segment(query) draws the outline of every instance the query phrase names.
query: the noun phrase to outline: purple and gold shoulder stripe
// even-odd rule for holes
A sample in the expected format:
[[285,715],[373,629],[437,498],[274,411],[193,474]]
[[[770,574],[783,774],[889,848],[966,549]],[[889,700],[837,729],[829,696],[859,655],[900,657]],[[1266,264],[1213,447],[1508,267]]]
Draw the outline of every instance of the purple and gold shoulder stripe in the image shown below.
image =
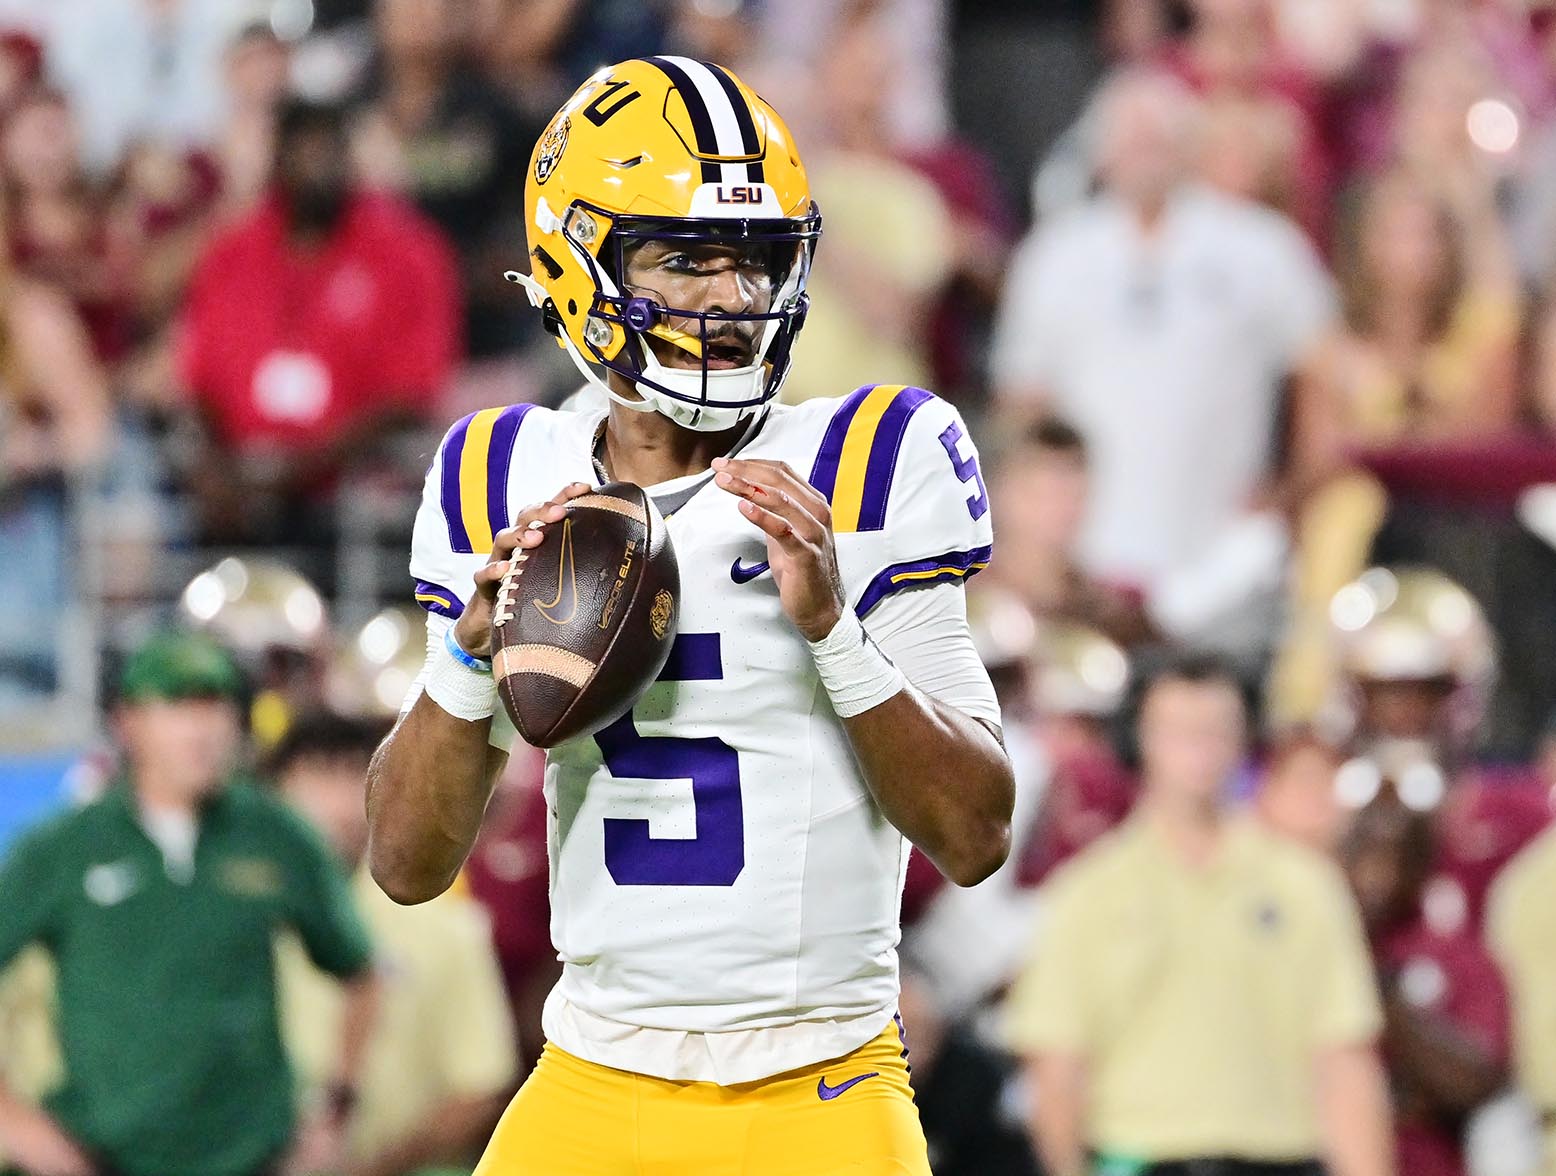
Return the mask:
[[414,597],[417,604],[426,611],[457,620],[463,611],[464,605],[459,595],[447,587],[427,581],[417,581]]
[[855,613],[862,618],[886,597],[901,591],[947,581],[962,581],[987,567],[992,554],[992,545],[985,545],[967,550],[949,552],[933,558],[891,565],[876,575],[867,585],[855,606]]
[[462,418],[448,433],[441,450],[440,502],[447,524],[451,550],[458,553],[489,553],[495,533],[510,524],[509,506],[507,500],[508,468],[521,423],[534,405],[518,404],[505,407],[482,410]]
[[903,385],[870,385],[859,389],[843,400],[835,411],[822,440],[809,480],[831,502],[834,533],[882,530],[885,526],[888,498],[907,428],[913,414],[934,395],[924,389]]

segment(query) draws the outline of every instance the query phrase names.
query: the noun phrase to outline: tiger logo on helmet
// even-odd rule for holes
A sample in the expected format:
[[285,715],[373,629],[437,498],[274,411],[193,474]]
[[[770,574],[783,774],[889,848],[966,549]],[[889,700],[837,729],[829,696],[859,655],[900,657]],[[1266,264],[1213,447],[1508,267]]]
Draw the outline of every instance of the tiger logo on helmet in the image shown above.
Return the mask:
[[[790,133],[773,108],[724,67],[680,57],[655,57],[624,62],[595,72],[564,104],[537,145],[526,189],[526,229],[532,273],[506,275],[521,284],[583,376],[612,400],[637,410],[657,410],[689,429],[726,430],[776,396],[789,369],[791,349],[809,307],[805,286],[822,222]],[[626,285],[627,260],[642,244],[665,242],[736,247],[758,257],[771,298],[766,306],[699,309],[669,305],[655,292]],[[749,353],[734,367],[710,363],[710,342],[731,330],[749,338]],[[624,395],[608,383],[610,373],[628,382],[641,399]],[[692,357],[685,367],[665,361],[659,351]]]

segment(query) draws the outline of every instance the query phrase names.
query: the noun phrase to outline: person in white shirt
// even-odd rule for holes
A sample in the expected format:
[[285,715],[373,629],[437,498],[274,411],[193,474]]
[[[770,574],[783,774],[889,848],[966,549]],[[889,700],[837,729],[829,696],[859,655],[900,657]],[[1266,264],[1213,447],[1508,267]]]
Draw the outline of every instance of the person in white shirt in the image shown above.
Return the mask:
[[1132,70],[1113,77],[1099,98],[1101,192],[1094,199],[1041,225],[1022,243],[1013,261],[993,344],[992,373],[1003,409],[1018,417],[1053,410],[1073,422],[1085,436],[1093,459],[1093,496],[1081,542],[1081,560],[1090,574],[1140,588],[1154,623],[1171,637],[1218,646],[1229,652],[1256,652],[1269,633],[1269,606],[1279,589],[1288,540],[1278,514],[1258,506],[1271,500],[1282,392],[1291,376],[1300,398],[1304,372],[1325,343],[1338,313],[1331,282],[1298,226],[1270,210],[1202,188],[1186,178],[1198,113],[1194,98],[1178,81],[1157,72]]

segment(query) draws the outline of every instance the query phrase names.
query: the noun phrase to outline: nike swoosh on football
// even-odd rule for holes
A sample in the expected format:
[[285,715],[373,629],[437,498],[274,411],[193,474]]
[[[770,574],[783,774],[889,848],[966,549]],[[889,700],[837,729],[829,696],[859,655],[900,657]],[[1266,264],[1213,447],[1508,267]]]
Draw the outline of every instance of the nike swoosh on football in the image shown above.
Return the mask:
[[737,557],[732,564],[730,571],[731,578],[736,584],[746,583],[769,571],[769,562],[765,561],[747,566]]
[[824,1076],[818,1079],[817,1094],[822,1101],[829,1101],[838,1097],[854,1086],[868,1079],[878,1076],[880,1072],[870,1072],[847,1080],[835,1086],[829,1086]]
[[559,559],[559,577],[556,595],[550,602],[544,602],[537,598],[532,601],[538,610],[547,620],[559,625],[565,625],[571,621],[577,609],[577,595],[571,531],[571,517],[564,520],[561,551]]

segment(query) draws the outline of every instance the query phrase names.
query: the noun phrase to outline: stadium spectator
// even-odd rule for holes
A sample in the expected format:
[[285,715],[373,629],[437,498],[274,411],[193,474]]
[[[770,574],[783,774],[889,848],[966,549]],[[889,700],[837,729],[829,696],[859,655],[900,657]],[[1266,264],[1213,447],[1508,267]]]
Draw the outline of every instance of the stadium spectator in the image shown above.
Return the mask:
[[1092,477],[1087,442],[1072,426],[1054,416],[1035,421],[997,453],[987,482],[992,497],[1001,503],[1001,559],[991,564],[987,577],[1018,596],[1042,620],[1062,620],[1096,627],[1127,648],[1152,639],[1156,634],[1138,593],[1088,575],[1080,565],[1079,545],[1091,498]]
[[[58,975],[57,1019],[66,1080],[39,1108],[0,1088],[0,1149],[26,1172],[136,1176],[240,1176],[268,1172],[292,1147],[296,1124],[278,1019],[272,937],[283,926],[297,930],[315,961],[351,984],[337,1080],[353,1086],[375,999],[368,943],[335,862],[299,819],[239,780],[235,767],[242,740],[237,704],[242,682],[228,655],[204,638],[168,632],[148,640],[125,662],[115,723],[125,757],[125,775],[99,799],[37,827],[14,844],[0,866],[0,968],[33,943],[50,952]],[[326,1164],[339,1125],[322,1117],[304,1131]]]
[[1223,120],[1230,116],[1252,134],[1232,144],[1237,149],[1262,152],[1269,174],[1249,191],[1237,193],[1251,199],[1265,199],[1273,176],[1281,210],[1289,215],[1318,243],[1325,241],[1330,200],[1330,165],[1314,122],[1322,100],[1314,81],[1288,53],[1277,35],[1274,5],[1268,0],[1191,0],[1189,27],[1183,35],[1168,42],[1162,63],[1207,99],[1207,127],[1223,130]]
[[1039,1169],[1021,1117],[1019,1069],[1014,1060],[983,1041],[969,1021],[948,1016],[929,981],[919,973],[912,959],[904,954],[899,1022],[909,1055],[914,1096],[928,1146],[929,1161],[935,1176],[1038,1176]]
[[224,112],[221,71],[224,52],[244,19],[244,6],[195,0],[96,0],[89,4],[54,5],[46,19],[48,72],[61,84],[82,122],[83,161],[94,175],[104,178],[116,168],[132,144],[143,139],[161,140],[180,148],[207,145],[217,135]]
[[502,277],[503,270],[525,256],[523,188],[539,128],[519,114],[465,59],[472,10],[458,0],[375,0],[375,22],[380,58],[353,118],[353,148],[358,167],[367,182],[401,193],[440,227],[459,253],[465,301],[465,349],[472,360],[510,354],[535,338],[531,308]]
[[1080,542],[1081,564],[1092,575],[1139,590],[1158,626],[1172,638],[1223,648],[1253,662],[1263,654],[1287,545],[1280,516],[1257,505],[1276,486],[1273,462],[1284,379],[1295,375],[1297,403],[1306,395],[1306,374],[1330,333],[1334,303],[1327,276],[1297,227],[1272,212],[1211,191],[1185,179],[1199,107],[1182,85],[1164,74],[1133,70],[1113,78],[1098,101],[1104,193],[1039,229],[1024,242],[1011,266],[994,347],[993,377],[1007,412],[1022,418],[1048,410],[1065,417],[1085,435],[1091,455],[1094,497]]
[[68,547],[69,487],[97,471],[115,441],[108,385],[85,331],[68,300],[49,287],[15,276],[0,262],[0,487],[0,590],[9,605],[0,616],[0,698],[13,707],[36,703],[58,687],[68,621],[61,609],[76,572]]
[[827,209],[828,265],[817,269],[808,283],[813,308],[794,347],[793,369],[783,391],[789,401],[840,395],[868,383],[928,384],[930,377],[927,329],[932,306],[950,273],[954,258],[951,219],[934,184],[894,156],[885,107],[892,62],[878,52],[881,16],[872,15],[848,25],[830,45],[820,65],[820,85],[805,81],[806,95],[787,96],[811,120],[809,139],[826,144],[824,150],[810,149],[810,176],[818,205]]
[[[517,1081],[512,1027],[484,912],[465,895],[450,894],[415,909],[392,904],[361,867],[367,844],[365,785],[368,763],[384,729],[378,723],[343,719],[318,710],[295,723],[270,760],[271,776],[280,795],[316,827],[354,878],[353,895],[374,942],[382,990],[378,1018],[363,1061],[359,1087],[348,1094],[353,1105],[342,1170],[354,1176],[405,1176],[441,1164],[466,1165],[479,1153]],[[329,1083],[338,1072],[343,1000],[340,985],[309,963],[301,944],[288,939],[280,952],[281,997],[287,1041],[307,1097],[328,1097]]]
[[1492,186],[1481,171],[1450,178],[1400,167],[1367,184],[1339,241],[1336,268],[1342,286],[1346,331],[1324,374],[1324,398],[1316,402],[1333,417],[1340,444],[1378,444],[1408,438],[1443,439],[1510,429],[1517,411],[1516,352],[1520,328],[1519,294],[1509,246],[1499,219]]
[[[1326,120],[1326,139],[1333,145],[1342,171],[1352,173],[1376,172],[1422,143],[1422,130],[1444,151],[1440,163],[1455,157],[1467,162],[1480,150],[1471,145],[1467,115],[1472,104],[1490,96],[1508,103],[1509,111],[1542,120],[1550,109],[1551,81],[1526,22],[1511,6],[1435,0],[1419,6],[1410,18],[1390,20],[1384,10],[1345,4],[1364,27],[1328,40],[1328,52],[1359,35],[1360,49],[1342,48],[1337,54],[1350,60],[1334,72]],[[1284,0],[1287,9],[1295,9],[1304,0]]]
[[1410,809],[1392,782],[1352,816],[1341,844],[1341,857],[1364,918],[1380,983],[1384,1012],[1383,1052],[1394,1096],[1396,1149],[1400,1171],[1415,1176],[1465,1176],[1463,1132],[1469,1117],[1499,1091],[1505,1078],[1509,1034],[1507,994],[1496,966],[1476,937],[1466,933],[1455,908],[1442,912],[1428,885],[1436,854],[1433,814]]
[[[1287,718],[1310,718],[1322,687],[1322,644],[1328,634],[1327,604],[1343,585],[1362,571],[1391,511],[1378,480],[1349,466],[1355,450],[1416,441],[1451,441],[1495,435],[1513,429],[1519,409],[1517,371],[1521,311],[1517,281],[1490,187],[1477,173],[1467,173],[1454,188],[1432,173],[1398,168],[1368,185],[1341,229],[1336,266],[1342,285],[1346,330],[1327,356],[1297,426],[1296,446],[1306,482],[1315,488],[1300,517],[1292,636],[1285,649],[1277,705]],[[1454,542],[1454,536],[1432,536],[1429,522],[1411,515],[1413,558],[1431,560],[1437,544]]]
[[1487,938],[1506,979],[1511,1002],[1514,1064],[1518,1087],[1534,1107],[1543,1133],[1544,1166],[1539,1169],[1543,1176],[1556,1172],[1556,981],[1556,902],[1556,831],[1548,831],[1515,857],[1493,885],[1487,913]]
[[18,272],[55,287],[70,298],[88,329],[99,360],[111,364],[124,357],[133,339],[132,260],[110,230],[105,190],[87,178],[79,160],[75,120],[63,94],[37,89],[19,101],[0,133],[0,164],[6,204],[9,254]]
[[1281,102],[1263,102],[1238,94],[1217,94],[1205,99],[1205,118],[1196,153],[1196,173],[1204,182],[1230,196],[1263,205],[1299,223],[1321,249],[1325,244],[1330,209],[1327,201],[1315,200],[1301,181],[1305,174],[1298,157],[1303,126],[1293,107]]
[[89,470],[105,456],[112,442],[112,415],[107,378],[92,349],[89,337],[69,300],[50,286],[21,277],[0,263],[0,322],[4,328],[3,369],[0,390],[0,488],[11,491],[34,480]]
[[109,214],[117,249],[125,254],[132,271],[128,303],[132,314],[133,343],[143,343],[147,338],[158,344],[175,315],[195,264],[209,236],[222,182],[216,161],[207,154],[186,151],[153,141],[132,146],[116,177]]
[[1033,1127],[1051,1176],[1120,1170],[1156,1176],[1198,1172],[1374,1175],[1392,1172],[1384,1078],[1373,1048],[1382,1021],[1360,922],[1339,872],[1318,856],[1234,816],[1225,795],[1246,748],[1244,700],[1235,676],[1215,663],[1191,661],[1164,671],[1144,692],[1139,723],[1143,799],[1134,819],[1072,861],[1053,882],[1032,968],[1011,998],[1013,1038],[1030,1057]]
[[457,353],[458,308],[453,259],[436,229],[393,197],[367,193],[349,180],[344,120],[337,109],[293,99],[280,111],[274,187],[259,208],[221,233],[208,248],[196,271],[185,308],[180,357],[181,378],[208,430],[210,443],[192,475],[207,538],[253,541],[285,535],[293,543],[328,536],[329,518],[319,507],[341,470],[400,429],[421,419],[444,383]]
[[254,24],[242,30],[229,46],[225,61],[225,77],[228,108],[223,127],[212,148],[219,163],[222,180],[222,205],[229,214],[240,214],[252,208],[262,198],[271,173],[274,150],[276,112],[287,93],[291,49],[265,24]]
[[39,85],[43,76],[43,47],[36,37],[21,29],[8,28],[0,32],[0,116],[8,116],[19,100]]

